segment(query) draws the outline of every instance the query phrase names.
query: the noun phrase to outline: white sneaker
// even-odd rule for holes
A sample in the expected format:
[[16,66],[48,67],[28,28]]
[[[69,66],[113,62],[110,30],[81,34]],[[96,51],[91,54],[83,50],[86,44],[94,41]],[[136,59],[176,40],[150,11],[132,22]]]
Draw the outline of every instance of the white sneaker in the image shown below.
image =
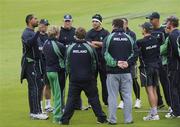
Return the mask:
[[120,101],[120,103],[117,108],[119,109],[123,109],[124,107],[124,102],[122,101]]
[[159,118],[160,120],[159,115],[153,115],[149,114],[148,116],[144,117],[143,118],[144,121],[155,120],[159,120]]
[[180,116],[175,116],[172,111],[171,113],[168,113],[164,116],[168,119],[175,118],[180,118]]
[[37,114],[30,113],[30,119],[34,120],[37,119]]
[[137,99],[136,99],[135,103],[134,108],[138,108],[137,109],[141,108],[141,100]]
[[172,113],[168,112],[165,116],[165,118],[171,118],[175,117]]
[[36,119],[39,120],[47,120],[48,118],[49,117],[45,114],[41,114],[43,113],[39,114],[30,114],[30,118],[34,120]]
[[38,114],[37,117],[38,118],[41,120],[47,120],[48,119],[48,115],[46,114],[40,113],[42,114]]

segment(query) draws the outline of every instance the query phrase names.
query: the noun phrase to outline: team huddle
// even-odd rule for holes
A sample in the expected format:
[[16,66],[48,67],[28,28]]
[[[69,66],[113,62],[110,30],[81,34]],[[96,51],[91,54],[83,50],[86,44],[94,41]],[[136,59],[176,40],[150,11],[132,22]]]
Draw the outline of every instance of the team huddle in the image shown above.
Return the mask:
[[[74,28],[72,25],[73,20],[71,15],[68,14],[64,15],[63,24],[61,28],[49,24],[48,19],[41,19],[40,21],[32,14],[27,15],[25,20],[27,25],[21,37],[23,49],[23,54],[21,62],[21,82],[26,78],[28,85],[28,96],[30,112],[30,118],[33,119],[45,120],[49,118],[48,113],[53,111],[53,123],[68,125],[73,115],[75,110],[85,110],[92,109],[97,119],[97,124],[106,123],[116,126],[117,122],[116,112],[118,108],[123,109],[124,121],[125,124],[133,124],[132,110],[133,106],[132,97],[132,87],[136,98],[134,108],[141,108],[140,90],[140,86],[137,79],[140,75],[141,86],[145,88],[150,106],[150,110],[147,116],[143,117],[143,121],[154,120],[159,120],[158,109],[164,107],[159,85],[161,84],[168,109],[168,113],[164,116],[167,118],[180,118],[180,40],[179,19],[174,16],[169,16],[161,26],[160,21],[160,13],[154,12],[145,18],[149,20],[141,25],[143,38],[141,39],[136,39],[136,34],[128,26],[128,18],[117,18],[112,21],[112,33],[102,27],[102,17],[99,13],[92,16],[92,28],[88,32],[82,27]],[[98,74],[100,79],[102,91],[102,100],[108,109],[108,118],[103,110],[99,99],[97,83]],[[82,105],[81,92],[83,90],[88,99],[88,108]],[[65,100],[65,87],[69,79],[67,100]],[[45,109],[43,106],[43,95],[45,98]],[[51,92],[53,99],[53,106],[51,106]],[[121,100],[119,105],[117,101],[118,95]],[[39,29],[35,32],[36,26]],[[138,64],[139,66],[139,76],[138,73]]]

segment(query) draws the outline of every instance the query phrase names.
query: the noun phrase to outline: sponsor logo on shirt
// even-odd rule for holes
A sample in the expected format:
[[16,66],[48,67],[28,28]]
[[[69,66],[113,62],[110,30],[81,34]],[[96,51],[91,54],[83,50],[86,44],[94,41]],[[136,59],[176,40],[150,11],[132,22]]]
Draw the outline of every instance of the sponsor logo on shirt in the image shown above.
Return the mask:
[[87,50],[73,50],[73,53],[80,54],[87,53]]
[[154,45],[146,47],[146,50],[148,50],[152,49],[157,48],[157,45]]
[[126,38],[113,38],[114,41],[128,41],[128,39]]

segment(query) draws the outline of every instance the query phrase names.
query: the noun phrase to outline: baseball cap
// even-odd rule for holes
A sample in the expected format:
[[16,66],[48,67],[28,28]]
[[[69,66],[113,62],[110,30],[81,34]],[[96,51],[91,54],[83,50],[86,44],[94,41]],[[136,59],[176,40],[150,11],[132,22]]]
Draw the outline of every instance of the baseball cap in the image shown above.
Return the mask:
[[48,25],[46,26],[50,25],[47,19],[41,19],[39,23],[41,24]]
[[145,29],[150,31],[151,29],[152,31],[153,27],[151,23],[150,22],[146,22],[141,25],[139,26]]
[[99,14],[94,14],[96,15],[92,16],[92,21],[99,21],[97,22],[102,23],[102,16]]
[[149,20],[156,19],[160,19],[160,14],[157,12],[153,12],[153,13],[146,17],[146,19],[151,19]]
[[66,14],[65,16],[64,14],[64,21],[72,21],[72,16],[70,14]]

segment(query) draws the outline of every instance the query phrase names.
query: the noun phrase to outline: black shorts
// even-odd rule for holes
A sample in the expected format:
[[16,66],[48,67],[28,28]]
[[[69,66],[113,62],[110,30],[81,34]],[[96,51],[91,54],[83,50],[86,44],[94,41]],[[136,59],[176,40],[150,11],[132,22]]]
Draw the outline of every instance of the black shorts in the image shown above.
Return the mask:
[[151,86],[158,86],[159,83],[157,82],[159,81],[158,78],[158,69],[153,67],[148,67],[146,68],[140,68],[140,75],[141,85],[142,87]]

